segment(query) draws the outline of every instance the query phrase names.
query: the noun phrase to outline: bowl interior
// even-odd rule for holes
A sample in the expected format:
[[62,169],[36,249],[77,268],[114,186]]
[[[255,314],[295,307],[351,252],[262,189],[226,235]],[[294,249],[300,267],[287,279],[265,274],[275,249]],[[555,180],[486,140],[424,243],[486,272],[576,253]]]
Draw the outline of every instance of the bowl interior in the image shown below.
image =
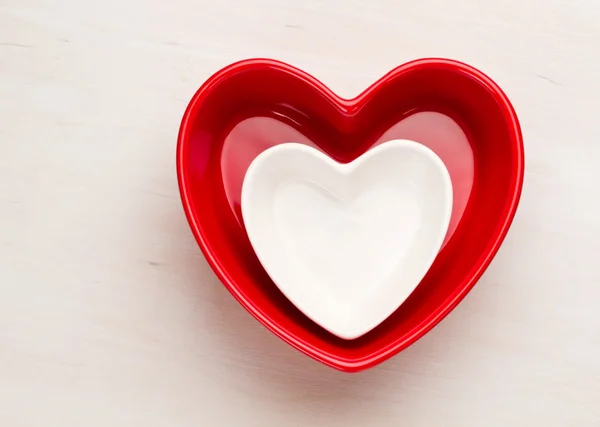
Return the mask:
[[[520,130],[513,110],[505,96],[487,77],[466,65],[445,60],[422,60],[407,64],[391,72],[356,98],[349,100],[340,99],[314,78],[286,64],[265,60],[254,60],[235,64],[213,76],[194,96],[182,122],[178,154],[178,169],[183,202],[193,231],[208,260],[223,282],[248,310],[286,341],[324,362],[345,370],[357,370],[401,349],[422,335],[453,308],[473,285],[496,251],[508,228],[518,200],[522,176],[522,154]],[[426,276],[408,300],[383,323],[359,339],[348,341],[331,335],[308,319],[286,299],[268,277],[255,255],[245,232],[240,207],[241,185],[247,167],[258,154],[273,145],[288,142],[299,142],[318,148],[339,162],[350,162],[373,146],[388,140],[401,138],[410,139],[429,145],[444,161],[452,179],[455,200],[450,228],[443,248]]]

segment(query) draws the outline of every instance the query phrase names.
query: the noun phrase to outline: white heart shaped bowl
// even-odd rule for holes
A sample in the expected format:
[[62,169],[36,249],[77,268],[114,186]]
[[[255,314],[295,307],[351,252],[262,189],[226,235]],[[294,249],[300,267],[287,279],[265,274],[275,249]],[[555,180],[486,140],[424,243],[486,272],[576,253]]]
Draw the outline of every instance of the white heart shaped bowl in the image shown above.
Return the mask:
[[453,199],[450,175],[441,159],[430,149],[416,142],[407,140],[392,140],[373,148],[351,163],[338,163],[317,149],[298,143],[286,143],[267,149],[254,159],[244,177],[241,198],[242,215],[248,237],[261,264],[274,283],[289,300],[310,319],[331,333],[344,339],[355,339],[367,333],[386,319],[406,300],[426,274],[442,246],[450,221]]

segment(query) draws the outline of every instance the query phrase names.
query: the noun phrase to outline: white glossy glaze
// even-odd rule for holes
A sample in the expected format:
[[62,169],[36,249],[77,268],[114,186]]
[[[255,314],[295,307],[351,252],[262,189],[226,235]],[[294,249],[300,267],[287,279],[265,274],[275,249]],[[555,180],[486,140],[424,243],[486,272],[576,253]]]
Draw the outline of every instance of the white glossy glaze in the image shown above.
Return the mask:
[[283,293],[312,320],[335,335],[345,339],[355,339],[373,329],[399,307],[418,285],[438,253],[447,231],[452,209],[452,186],[449,173],[440,158],[430,149],[416,142],[405,140],[392,140],[372,149],[350,164],[340,164],[314,148],[296,143],[283,144],[264,151],[252,162],[245,176],[242,191],[242,211],[247,232],[254,249],[264,268]]

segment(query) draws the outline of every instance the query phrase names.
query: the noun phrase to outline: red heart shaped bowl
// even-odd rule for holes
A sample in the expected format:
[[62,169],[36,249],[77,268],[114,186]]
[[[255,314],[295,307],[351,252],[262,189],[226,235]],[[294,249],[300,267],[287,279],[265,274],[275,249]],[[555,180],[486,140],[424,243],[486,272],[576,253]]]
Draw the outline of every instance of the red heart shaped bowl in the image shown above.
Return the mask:
[[[213,270],[234,297],[257,319],[275,334],[294,347],[317,360],[340,370],[352,372],[372,367],[402,350],[424,335],[451,311],[477,282],[499,248],[511,224],[521,193],[524,166],[522,138],[517,116],[507,97],[491,79],[471,66],[447,59],[420,59],[397,67],[353,99],[342,99],[311,75],[284,63],[267,59],[251,59],[229,65],[209,78],[194,95],[183,116],[178,139],[177,168],[180,192],[185,212],[195,238]],[[350,162],[378,143],[401,138],[414,140],[432,148],[445,163],[450,173],[454,192],[454,204],[451,223],[444,245],[426,276],[408,299],[378,327],[356,340],[344,340],[331,335],[308,319],[286,299],[270,279],[257,259],[245,231],[240,208],[241,184],[250,162],[262,151],[274,145],[287,142],[300,142],[316,147],[340,162]]]

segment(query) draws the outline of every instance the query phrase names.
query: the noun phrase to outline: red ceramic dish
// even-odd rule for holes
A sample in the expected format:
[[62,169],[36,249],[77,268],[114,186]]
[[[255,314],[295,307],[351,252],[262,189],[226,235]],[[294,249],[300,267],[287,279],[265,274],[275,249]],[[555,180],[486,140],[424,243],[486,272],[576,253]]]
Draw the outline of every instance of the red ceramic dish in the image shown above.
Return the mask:
[[[451,311],[475,284],[497,251],[509,228],[516,210],[521,191],[524,167],[522,137],[517,117],[507,97],[492,80],[479,71],[465,64],[445,59],[422,59],[405,64],[393,70],[354,99],[342,99],[313,77],[287,64],[268,59],[250,59],[233,64],[215,73],[194,95],[182,119],[177,148],[177,170],[183,206],[193,233],[212,268],[227,288],[248,311],[274,333],[304,353],[330,366],[345,371],[358,371],[375,365],[401,351],[426,333]],[[270,146],[286,142],[300,142],[314,146],[341,162],[351,161],[375,145],[394,138],[412,139],[431,147],[445,163],[451,175],[455,200],[450,228],[445,244],[425,278],[405,303],[381,325],[357,340],[347,341],[331,335],[309,320],[288,301],[271,281],[256,258],[245,232],[240,210],[241,185],[245,171],[254,157]]]

